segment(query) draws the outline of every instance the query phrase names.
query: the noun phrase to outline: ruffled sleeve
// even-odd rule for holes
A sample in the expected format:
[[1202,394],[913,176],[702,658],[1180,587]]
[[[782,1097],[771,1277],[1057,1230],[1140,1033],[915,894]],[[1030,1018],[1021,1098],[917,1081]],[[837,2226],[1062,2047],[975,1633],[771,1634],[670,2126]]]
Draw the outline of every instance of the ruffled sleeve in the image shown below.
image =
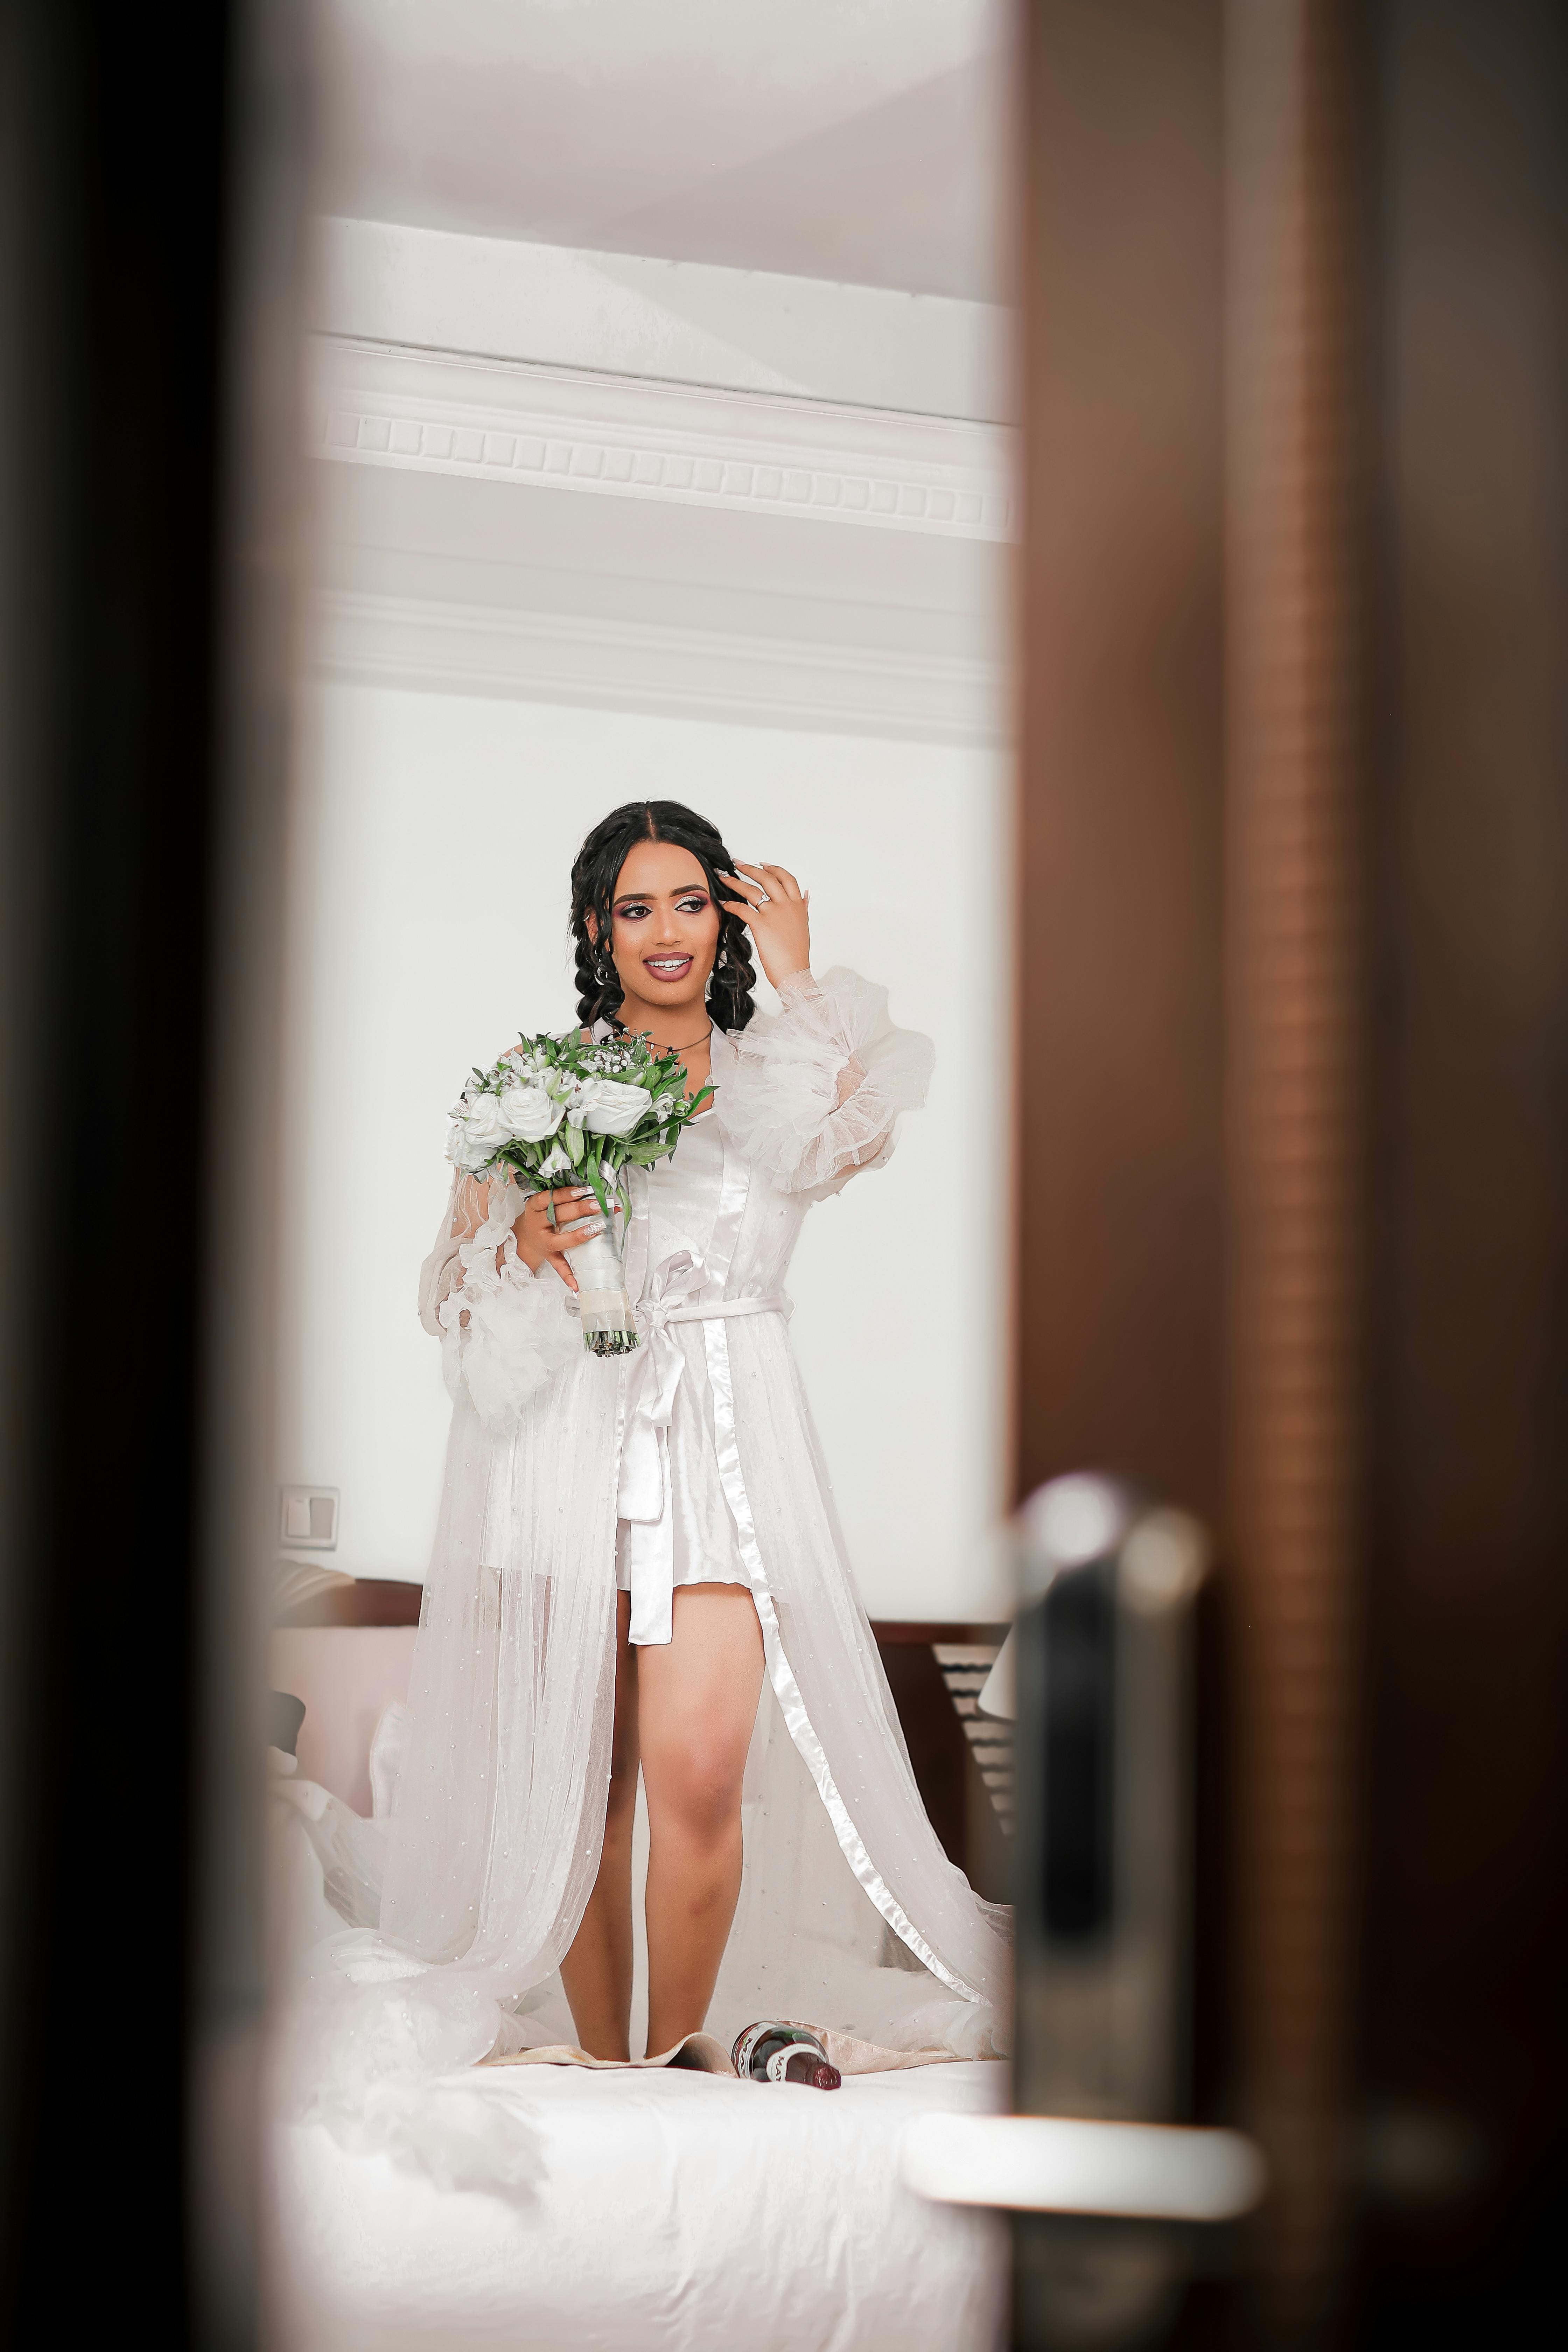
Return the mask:
[[891,1154],[900,1115],[924,1104],[935,1056],[930,1039],[895,1027],[888,1014],[886,992],[841,967],[818,979],[805,972],[784,982],[778,1013],[756,1015],[744,1032],[731,1033],[722,1077],[716,1067],[716,1112],[727,1140],[784,1191],[818,1195],[838,1190],[858,1169],[883,1164]]
[[548,1266],[535,1276],[518,1256],[512,1228],[525,1197],[510,1179],[491,1179],[488,1184],[459,1175],[440,1233],[420,1276],[420,1315],[426,1328],[442,1339],[443,1376],[455,1402],[466,1393],[487,1431],[503,1435],[515,1426],[523,1405],[566,1365],[582,1347],[580,1325],[571,1310],[567,1287]]

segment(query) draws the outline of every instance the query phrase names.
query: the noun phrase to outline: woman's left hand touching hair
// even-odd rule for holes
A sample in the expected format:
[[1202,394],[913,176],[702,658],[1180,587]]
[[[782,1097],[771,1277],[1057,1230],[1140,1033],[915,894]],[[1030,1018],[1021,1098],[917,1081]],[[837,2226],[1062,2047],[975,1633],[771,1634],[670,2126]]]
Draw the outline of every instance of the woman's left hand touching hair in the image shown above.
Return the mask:
[[740,864],[737,875],[723,874],[721,878],[733,886],[737,898],[723,902],[727,910],[748,925],[767,980],[776,990],[789,978],[810,970],[809,892],[803,892],[793,876],[779,866]]

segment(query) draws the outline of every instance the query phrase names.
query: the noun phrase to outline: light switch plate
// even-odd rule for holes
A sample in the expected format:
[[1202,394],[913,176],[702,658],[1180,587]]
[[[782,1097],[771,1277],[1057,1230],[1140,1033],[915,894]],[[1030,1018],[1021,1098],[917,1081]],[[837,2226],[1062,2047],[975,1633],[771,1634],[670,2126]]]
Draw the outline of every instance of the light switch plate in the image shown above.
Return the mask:
[[289,1549],[332,1550],[337,1547],[340,1490],[320,1486],[287,1486],[280,1488],[279,1542]]

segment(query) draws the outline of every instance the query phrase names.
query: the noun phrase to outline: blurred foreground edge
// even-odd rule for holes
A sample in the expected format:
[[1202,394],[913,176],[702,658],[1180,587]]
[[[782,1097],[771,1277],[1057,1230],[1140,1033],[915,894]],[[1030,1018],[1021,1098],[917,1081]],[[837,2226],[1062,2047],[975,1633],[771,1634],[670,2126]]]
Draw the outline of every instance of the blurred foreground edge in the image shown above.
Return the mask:
[[1226,2277],[1195,2284],[1164,2333],[1179,2344],[1437,2344],[1507,2336],[1552,2293],[1568,2050],[1553,1979],[1568,1919],[1547,1841],[1568,1797],[1563,1397],[1568,1150],[1561,1045],[1568,1021],[1564,656],[1568,637],[1568,27],[1544,0],[1030,0],[1024,9],[1022,285],[1026,540],[1023,564],[1016,1493],[1089,1463],[1134,1474],[1215,1532],[1217,1573],[1199,1605],[1194,2115],[1258,2136],[1272,2185]]
[[6,1412],[0,1585],[0,2328],[18,2345],[124,2331],[127,2312],[162,2346],[247,2347],[258,2336],[254,2063],[260,2004],[258,1746],[264,1735],[251,1610],[270,1447],[275,1022],[289,718],[300,273],[307,89],[299,0],[131,9],[97,0],[5,0],[0,10],[0,918]]

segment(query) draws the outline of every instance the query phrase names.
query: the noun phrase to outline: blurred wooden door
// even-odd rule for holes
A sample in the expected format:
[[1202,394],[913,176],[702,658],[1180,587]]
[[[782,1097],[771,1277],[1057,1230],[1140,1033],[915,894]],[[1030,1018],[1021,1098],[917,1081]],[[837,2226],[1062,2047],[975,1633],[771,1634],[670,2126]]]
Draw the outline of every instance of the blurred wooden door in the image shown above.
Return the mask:
[[1205,1657],[1197,2096],[1205,2113],[1250,2124],[1268,2143],[1277,2185],[1238,2284],[1190,2297],[1184,2339],[1395,2343],[1506,2333],[1542,2280],[1568,2059],[1555,1979],[1568,1923],[1552,1832],[1568,1800],[1567,1426],[1568,697],[1568,59],[1562,13],[1538,0],[1386,0],[1372,9],[1281,0],[1034,0],[1025,8],[1022,267],[1026,537],[1022,568],[1017,1452],[1019,1489],[1090,1462],[1143,1475],[1215,1526],[1223,1555]]

